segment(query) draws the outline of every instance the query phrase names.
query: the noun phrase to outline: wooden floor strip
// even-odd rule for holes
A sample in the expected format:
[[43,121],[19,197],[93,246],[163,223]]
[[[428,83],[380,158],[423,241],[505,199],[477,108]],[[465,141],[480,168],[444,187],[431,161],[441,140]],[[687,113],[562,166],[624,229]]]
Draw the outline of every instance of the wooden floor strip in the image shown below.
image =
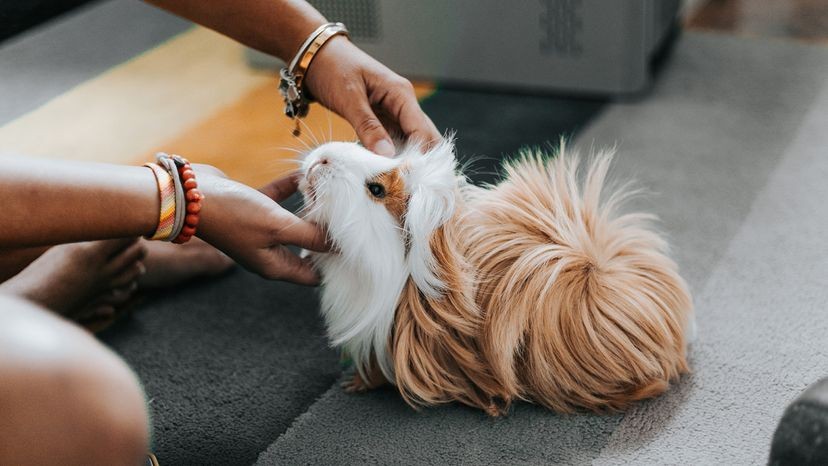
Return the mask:
[[209,30],[195,28],[55,98],[39,108],[12,121],[0,128],[0,149],[29,155],[58,157],[66,159],[105,161],[119,163],[130,163],[203,120],[206,116],[234,103],[254,89],[272,81],[272,76],[250,70],[244,63],[242,46]]

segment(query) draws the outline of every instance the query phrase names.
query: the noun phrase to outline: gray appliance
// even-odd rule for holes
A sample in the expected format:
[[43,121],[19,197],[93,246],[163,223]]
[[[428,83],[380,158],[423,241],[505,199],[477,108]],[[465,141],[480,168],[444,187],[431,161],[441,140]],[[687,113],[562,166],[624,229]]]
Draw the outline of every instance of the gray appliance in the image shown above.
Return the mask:
[[[397,72],[411,79],[433,80],[441,83],[554,92],[613,95],[635,93],[647,88],[651,77],[651,61],[678,22],[682,0],[314,0],[310,0],[312,4],[330,20],[344,22],[350,30],[352,40],[368,53]],[[254,51],[248,51],[248,58],[254,66],[280,68],[281,62]]]

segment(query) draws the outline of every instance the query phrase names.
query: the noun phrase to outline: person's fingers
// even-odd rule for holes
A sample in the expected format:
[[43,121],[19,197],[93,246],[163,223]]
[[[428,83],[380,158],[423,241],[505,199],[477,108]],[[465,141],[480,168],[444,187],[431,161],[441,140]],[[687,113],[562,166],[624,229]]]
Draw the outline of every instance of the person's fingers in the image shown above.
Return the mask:
[[414,99],[403,102],[399,115],[399,124],[407,139],[421,143],[424,149],[430,148],[437,144],[442,138],[442,136],[434,124],[425,114],[421,109],[418,102]]
[[105,271],[110,274],[115,274],[134,265],[138,261],[146,256],[147,248],[143,241],[137,241],[117,254],[106,266]]
[[266,278],[278,280],[282,280],[304,285],[315,285],[319,284],[320,278],[312,266],[309,260],[303,259],[293,253],[287,248],[283,246],[278,246],[267,250],[271,256],[268,261],[267,269],[263,274]]
[[277,226],[273,233],[275,242],[282,244],[288,244],[319,252],[327,252],[330,248],[326,233],[317,225],[300,218],[285,210],[281,209],[277,214],[276,223]]
[[85,310],[80,314],[72,317],[73,319],[83,325],[91,321],[96,321],[101,318],[108,318],[113,317],[116,311],[115,307],[111,304],[105,303],[98,303]]
[[294,171],[283,177],[275,180],[261,188],[260,191],[276,202],[280,202],[286,199],[296,192],[301,178],[301,173],[298,171]]
[[384,107],[374,105],[373,108],[374,112],[378,117],[383,126],[392,138],[392,140],[399,141],[405,141],[405,136],[395,115],[391,115]]
[[402,80],[394,90],[390,91],[382,103],[388,115],[392,116],[403,133],[407,140],[421,144],[424,149],[430,148],[441,140],[442,136],[433,123],[422,110],[416,97],[412,84],[406,80]]
[[100,243],[96,242],[92,242],[86,243],[88,247],[100,247],[100,250],[109,257],[117,256],[120,252],[137,242],[140,239],[136,237],[130,237],[128,238],[122,238],[106,240],[102,240]]
[[354,93],[355,97],[348,105],[343,108],[343,116],[351,125],[354,129],[361,143],[369,150],[377,154],[385,156],[393,156],[395,151],[393,143],[386,130],[379,119],[374,113],[369,104],[366,93],[363,88],[361,93]]
[[147,269],[142,261],[138,260],[110,280],[109,285],[112,289],[118,288],[122,288],[136,281],[141,277],[146,274]]
[[132,298],[138,287],[136,280],[129,283],[119,288],[114,288],[105,296],[101,298],[100,303],[111,305],[117,307],[124,304]]

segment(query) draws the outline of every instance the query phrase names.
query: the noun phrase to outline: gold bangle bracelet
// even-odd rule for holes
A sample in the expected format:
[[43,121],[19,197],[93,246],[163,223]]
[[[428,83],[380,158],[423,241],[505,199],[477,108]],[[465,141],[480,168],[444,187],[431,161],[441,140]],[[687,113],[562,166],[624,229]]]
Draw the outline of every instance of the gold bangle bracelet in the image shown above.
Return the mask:
[[[313,59],[322,47],[332,38],[338,35],[348,36],[348,31],[344,24],[336,22],[337,23],[326,23],[315,30],[305,41],[289,65],[281,70],[279,88],[285,102],[285,115],[292,119],[304,117],[309,109],[310,97],[303,87],[303,80]],[[299,136],[298,119],[293,134]]]

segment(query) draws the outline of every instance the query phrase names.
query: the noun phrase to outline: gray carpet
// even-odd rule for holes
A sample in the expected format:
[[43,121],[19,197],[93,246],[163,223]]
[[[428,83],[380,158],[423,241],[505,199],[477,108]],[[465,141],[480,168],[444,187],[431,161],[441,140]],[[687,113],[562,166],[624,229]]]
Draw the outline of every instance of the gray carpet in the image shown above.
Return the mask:
[[189,287],[178,293],[158,296],[139,307],[133,317],[108,330],[101,338],[120,353],[137,372],[144,384],[153,421],[153,448],[163,465],[250,464],[272,439],[278,437],[321,393],[332,385],[339,373],[338,356],[327,348],[316,312],[317,303],[312,289],[282,283],[268,282],[238,269],[225,278]]
[[824,241],[828,221],[828,156],[828,90],[828,49],[785,42],[760,41],[705,34],[685,34],[651,94],[639,101],[614,104],[576,139],[582,147],[619,144],[617,177],[633,176],[655,193],[642,206],[659,213],[684,273],[694,290],[700,335],[691,352],[694,373],[661,398],[640,405],[623,416],[558,416],[529,405],[518,406],[508,418],[493,420],[456,405],[414,414],[389,390],[353,397],[333,387],[259,457],[259,464],[484,464],[501,462],[531,464],[759,464],[766,461],[773,429],[787,402],[828,370],[828,351],[824,350],[828,331],[828,247]]

